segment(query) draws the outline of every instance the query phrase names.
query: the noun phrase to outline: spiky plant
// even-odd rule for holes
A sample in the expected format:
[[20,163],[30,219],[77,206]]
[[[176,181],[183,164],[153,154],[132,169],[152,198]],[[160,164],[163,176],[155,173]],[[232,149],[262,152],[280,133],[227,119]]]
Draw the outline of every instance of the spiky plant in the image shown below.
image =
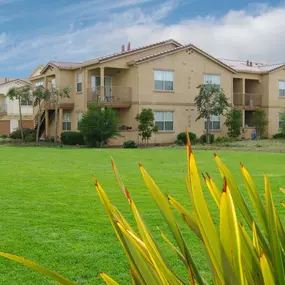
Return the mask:
[[[185,265],[188,272],[188,284],[207,285],[196,266],[186,241],[183,237],[174,216],[172,208],[178,212],[186,223],[201,241],[212,276],[212,282],[216,285],[274,285],[285,285],[285,257],[284,253],[285,245],[285,236],[283,227],[273,202],[268,177],[264,174],[265,188],[265,207],[262,203],[252,179],[245,167],[241,164],[241,170],[248,194],[257,217],[255,220],[230,172],[217,155],[215,155],[216,162],[223,179],[223,187],[221,191],[210,176],[204,176],[204,181],[214,200],[219,210],[220,224],[215,226],[203,193],[201,181],[188,137],[187,148],[188,171],[185,180],[191,203],[193,209],[187,209],[170,196],[164,195],[144,167],[140,164],[140,170],[147,187],[174,237],[176,245],[172,244],[162,232],[162,237],[170,247],[174,250]],[[112,161],[113,168],[117,181],[129,204],[137,226],[138,232],[133,229],[112,203],[96,179],[95,185],[101,201],[109,217],[110,221],[125,252],[130,265],[131,276],[133,284],[140,285],[158,285],[162,284],[177,285],[185,284],[168,265],[141,216],[129,192],[124,185],[120,177],[114,162]],[[101,277],[110,285],[119,284],[102,272]],[[237,219],[237,208],[246,224],[245,226]]]

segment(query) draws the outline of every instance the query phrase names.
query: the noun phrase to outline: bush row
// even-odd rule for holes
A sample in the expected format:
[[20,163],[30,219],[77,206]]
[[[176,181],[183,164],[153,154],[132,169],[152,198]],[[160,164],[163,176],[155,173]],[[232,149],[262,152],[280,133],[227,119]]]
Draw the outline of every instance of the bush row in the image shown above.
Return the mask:
[[[36,130],[34,129],[24,128],[23,130],[24,140],[28,142],[35,142],[36,140]],[[19,128],[17,129],[11,133],[9,137],[13,139],[21,139],[21,132]]]
[[[203,134],[199,139],[196,134],[192,132],[189,132],[189,137],[192,145],[198,143],[206,143],[206,134]],[[177,135],[176,143],[181,146],[186,144],[186,132],[182,132]],[[215,138],[213,134],[210,134],[210,142],[211,144],[214,143]]]
[[62,144],[69,145],[84,145],[84,138],[82,133],[74,131],[65,131],[67,132],[62,132],[61,136],[61,140]]
[[283,133],[278,133],[274,135],[273,134],[273,139],[285,139],[285,134]]

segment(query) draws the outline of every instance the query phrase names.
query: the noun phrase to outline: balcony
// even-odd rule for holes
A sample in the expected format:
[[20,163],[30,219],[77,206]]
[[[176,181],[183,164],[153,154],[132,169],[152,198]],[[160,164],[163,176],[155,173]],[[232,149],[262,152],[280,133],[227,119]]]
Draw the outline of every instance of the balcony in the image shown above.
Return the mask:
[[262,96],[261,94],[243,93],[234,93],[233,96],[233,102],[234,106],[239,107],[247,108],[249,109],[253,108],[258,108],[262,106]]
[[5,104],[0,104],[0,116],[4,116],[7,115],[7,105]]
[[131,101],[132,89],[131,87],[117,86],[100,86],[102,87],[89,88],[88,91],[88,102],[93,101],[93,102],[97,102],[98,106],[103,107],[118,108],[130,108],[131,106]]

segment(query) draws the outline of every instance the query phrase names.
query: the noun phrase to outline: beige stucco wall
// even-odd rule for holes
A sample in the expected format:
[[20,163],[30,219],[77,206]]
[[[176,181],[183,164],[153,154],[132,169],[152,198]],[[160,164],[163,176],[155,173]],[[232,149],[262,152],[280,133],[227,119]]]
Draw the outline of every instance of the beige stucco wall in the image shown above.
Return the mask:
[[[196,122],[197,114],[196,108],[194,105],[194,99],[198,94],[197,86],[204,83],[204,74],[213,74],[221,76],[221,86],[224,90],[231,104],[233,97],[233,73],[204,56],[195,51],[191,53],[185,51],[181,51],[174,54],[152,60],[138,65],[139,73],[139,95],[141,107],[151,108],[156,111],[174,111],[174,132],[167,134],[162,132],[154,135],[153,143],[163,143],[174,142],[178,133],[184,131],[188,127],[190,131],[194,132],[199,136],[204,133],[204,119]],[[154,70],[170,70],[174,71],[174,92],[158,92],[154,90]],[[224,118],[221,116],[221,131],[213,131],[217,136],[222,135],[226,135],[227,130],[224,124]]]

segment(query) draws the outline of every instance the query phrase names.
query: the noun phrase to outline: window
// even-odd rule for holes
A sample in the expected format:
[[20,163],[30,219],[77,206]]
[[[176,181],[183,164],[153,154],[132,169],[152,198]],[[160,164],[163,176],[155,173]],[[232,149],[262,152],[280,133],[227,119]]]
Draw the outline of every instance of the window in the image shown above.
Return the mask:
[[76,92],[82,92],[82,71],[81,73],[77,73],[76,76]]
[[28,96],[30,97],[26,100],[21,100],[21,105],[24,106],[33,106],[33,97],[32,96]]
[[77,113],[77,129],[79,129],[79,125],[81,121],[83,114],[84,113],[81,112]]
[[173,112],[169,111],[157,111],[159,112],[155,112],[155,124],[158,128],[159,131],[172,131],[174,130],[173,121]]
[[63,131],[70,131],[71,129],[71,118],[72,116],[70,112],[64,112],[63,115]]
[[173,91],[173,84],[174,72],[170,71],[161,71],[158,70],[154,71],[154,78],[155,84],[154,89],[156,90],[169,91]]
[[220,76],[218,75],[205,74],[204,77],[204,84],[214,84],[218,87],[220,88]]
[[[217,116],[212,115],[210,118],[210,130],[220,130],[220,117],[219,115]],[[207,119],[205,119],[204,124],[204,128],[206,131],[207,127]]]
[[278,124],[280,130],[285,123],[285,118],[284,113],[279,113],[279,123]]
[[42,81],[37,82],[35,83],[35,87],[39,87],[44,85],[44,82]]
[[279,96],[281,97],[285,97],[285,81],[279,81]]

